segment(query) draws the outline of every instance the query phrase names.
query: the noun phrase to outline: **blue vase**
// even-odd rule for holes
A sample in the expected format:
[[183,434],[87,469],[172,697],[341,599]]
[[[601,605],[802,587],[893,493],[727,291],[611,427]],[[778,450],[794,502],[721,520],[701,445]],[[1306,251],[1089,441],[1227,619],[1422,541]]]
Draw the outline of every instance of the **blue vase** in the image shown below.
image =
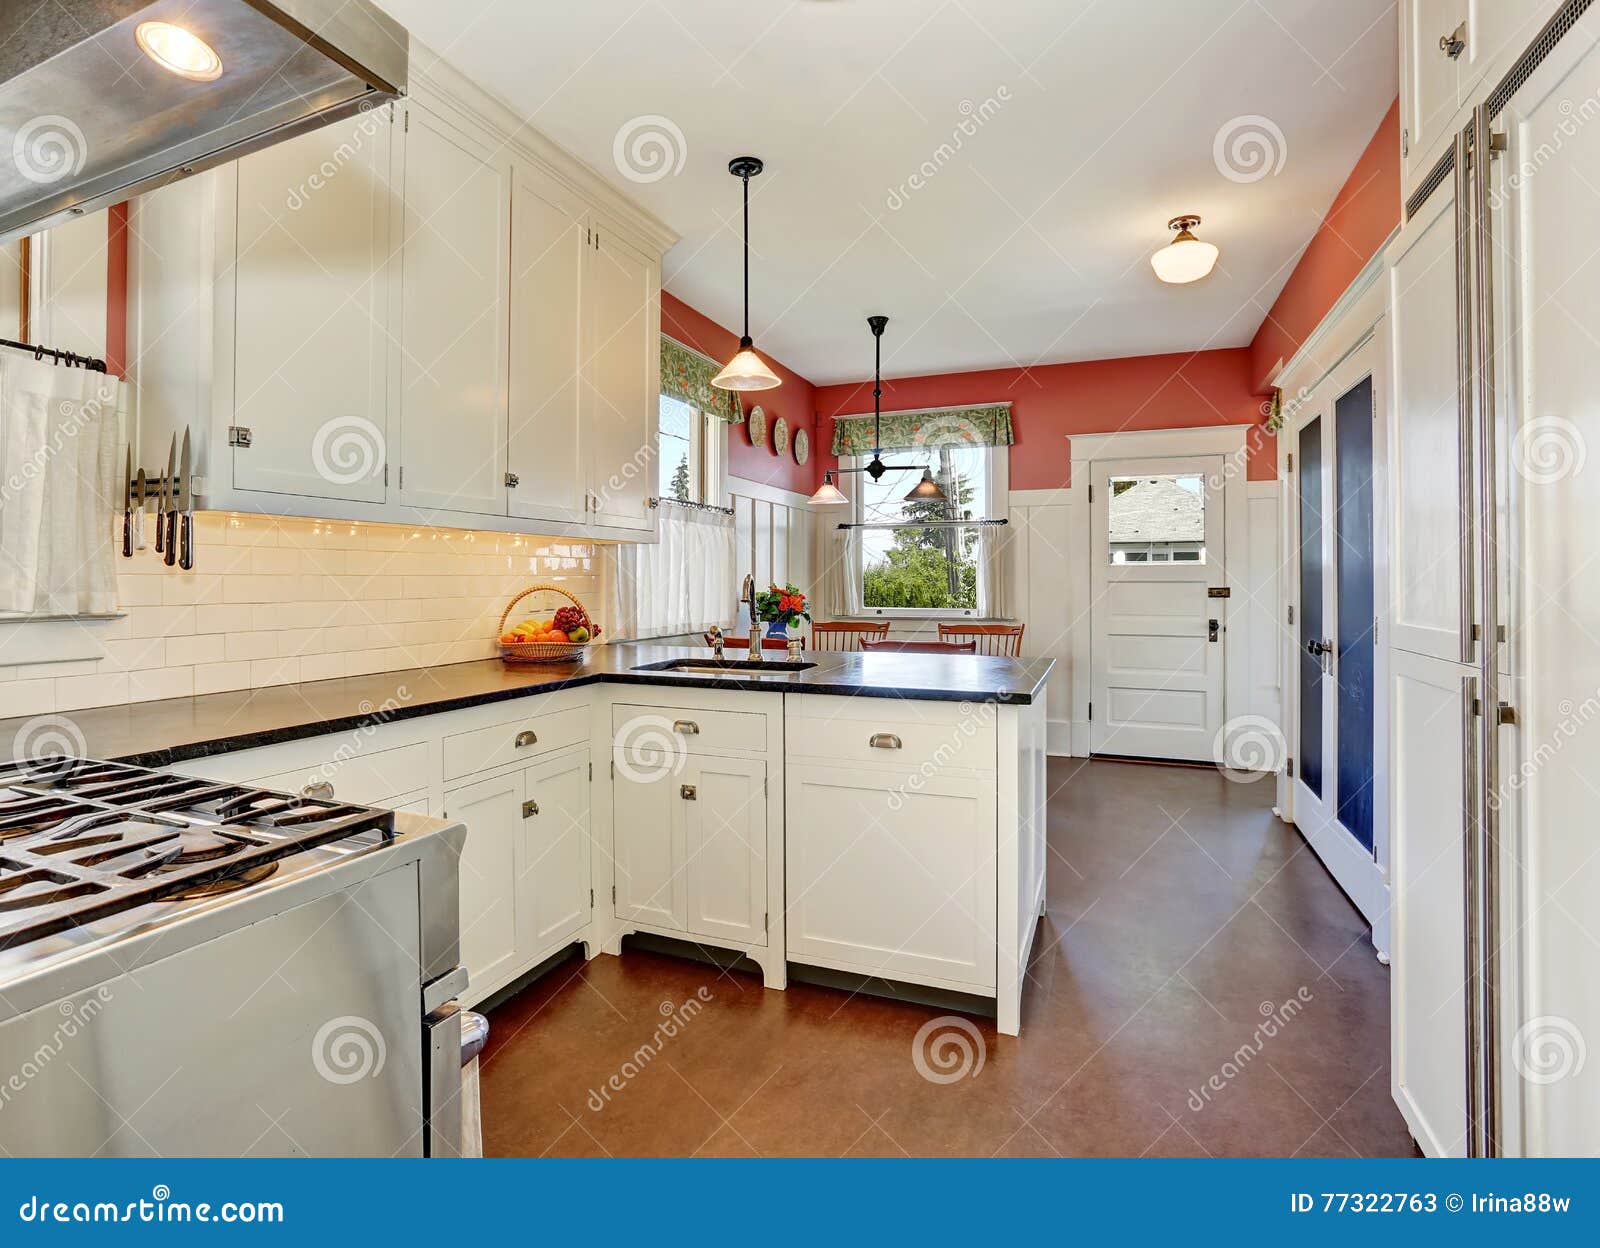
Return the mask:
[[777,638],[788,638],[786,621],[769,621],[767,628],[767,636]]

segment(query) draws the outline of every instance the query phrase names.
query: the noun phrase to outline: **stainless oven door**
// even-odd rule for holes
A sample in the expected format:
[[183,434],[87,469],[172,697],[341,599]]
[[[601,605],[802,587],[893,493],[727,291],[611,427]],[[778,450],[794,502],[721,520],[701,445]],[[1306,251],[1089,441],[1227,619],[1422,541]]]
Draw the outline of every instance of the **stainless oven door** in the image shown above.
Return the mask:
[[[0,1025],[0,1073],[0,1112],[0,1151],[8,1155],[421,1156],[431,1151],[421,1018],[423,961],[418,862],[414,859],[331,886],[320,872],[279,889],[251,890],[225,909],[239,925],[163,957],[160,940],[137,955],[139,964],[118,969],[111,959],[119,945],[85,959],[79,988]],[[456,1023],[456,1083],[459,1089],[460,1023]]]

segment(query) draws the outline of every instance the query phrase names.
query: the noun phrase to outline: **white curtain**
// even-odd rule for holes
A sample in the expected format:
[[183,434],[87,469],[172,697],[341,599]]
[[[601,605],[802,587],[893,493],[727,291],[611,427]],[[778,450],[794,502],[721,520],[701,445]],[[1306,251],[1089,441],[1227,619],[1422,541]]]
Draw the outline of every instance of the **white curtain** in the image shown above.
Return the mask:
[[847,515],[842,508],[818,509],[814,519],[814,543],[817,586],[815,620],[832,620],[861,615],[861,581],[857,572],[859,532],[841,531],[838,526]]
[[113,514],[121,509],[117,459],[121,382],[105,374],[39,361],[22,354],[0,351],[0,586],[0,610],[48,617],[109,613],[116,609],[116,549],[113,544]]
[[702,631],[710,625],[726,623],[734,616],[737,588],[734,583],[734,517],[721,511],[681,506],[664,499],[659,504],[658,543],[618,547],[614,565],[614,596],[618,639],[646,639]]
[[984,525],[977,528],[979,539],[975,552],[977,563],[979,608],[988,618],[1012,619],[1010,562],[1013,557],[1013,544],[1021,536],[1014,532],[1011,525]]

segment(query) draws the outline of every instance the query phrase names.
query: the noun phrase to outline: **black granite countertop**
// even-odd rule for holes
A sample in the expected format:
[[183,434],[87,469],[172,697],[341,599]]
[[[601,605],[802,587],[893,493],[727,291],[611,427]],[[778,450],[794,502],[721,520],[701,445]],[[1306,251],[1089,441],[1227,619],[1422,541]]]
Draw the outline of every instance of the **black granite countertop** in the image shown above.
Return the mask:
[[[62,714],[82,737],[85,756],[159,767],[191,759],[601,682],[639,685],[1028,705],[1040,696],[1054,661],[965,656],[807,652],[803,659],[816,665],[803,671],[717,674],[635,670],[641,666],[681,658],[707,658],[706,649],[628,643],[593,647],[582,665],[511,665],[492,660],[82,710]],[[0,719],[0,743],[14,740],[30,718]],[[782,660],[782,654],[768,651],[764,658]]]

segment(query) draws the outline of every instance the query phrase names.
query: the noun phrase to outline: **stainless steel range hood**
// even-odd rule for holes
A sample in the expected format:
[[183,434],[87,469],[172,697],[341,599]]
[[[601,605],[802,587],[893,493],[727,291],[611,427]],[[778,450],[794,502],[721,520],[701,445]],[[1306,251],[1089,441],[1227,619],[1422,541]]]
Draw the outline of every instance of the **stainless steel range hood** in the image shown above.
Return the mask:
[[[404,28],[365,0],[55,0],[0,6],[0,241],[36,231],[395,98],[407,88],[408,42]],[[194,49],[190,35],[216,56],[203,71],[188,76],[165,66],[147,48],[163,33]],[[175,36],[152,22],[179,28]]]

